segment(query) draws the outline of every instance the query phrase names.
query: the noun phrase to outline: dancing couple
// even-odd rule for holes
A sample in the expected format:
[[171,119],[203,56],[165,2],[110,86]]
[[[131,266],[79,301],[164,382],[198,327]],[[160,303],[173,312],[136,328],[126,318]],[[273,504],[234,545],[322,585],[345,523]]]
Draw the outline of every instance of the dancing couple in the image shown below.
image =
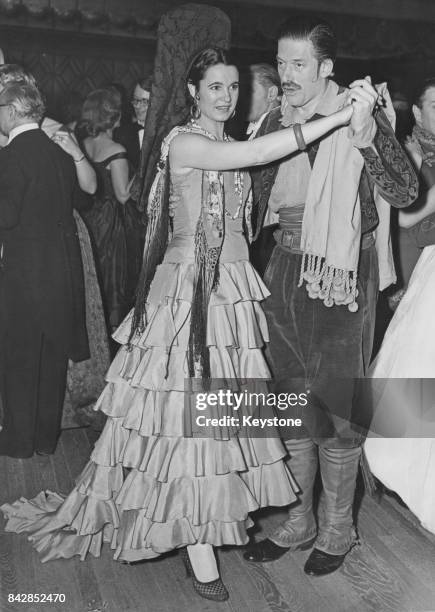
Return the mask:
[[[145,560],[179,548],[198,595],[221,602],[230,596],[219,575],[213,547],[247,544],[247,530],[252,524],[249,513],[261,507],[293,505],[305,492],[284,461],[286,450],[279,437],[257,438],[237,435],[237,431],[224,435],[218,426],[205,437],[197,434],[192,424],[189,380],[208,382],[212,379],[271,379],[271,373],[262,351],[270,338],[262,303],[269,295],[269,290],[249,262],[247,237],[252,213],[250,177],[243,168],[266,165],[297,152],[326,135],[346,142],[348,130],[354,130],[369,148],[375,130],[370,117],[379,95],[367,80],[355,81],[350,90],[329,92],[328,78],[332,69],[332,59],[315,56],[311,39],[297,39],[312,66],[316,68],[319,83],[310,90],[309,101],[328,91],[321,118],[296,123],[249,141],[235,143],[225,133],[225,123],[235,112],[239,91],[239,72],[229,53],[229,22],[225,15],[211,7],[199,6],[192,18],[192,4],[164,16],[160,23],[154,82],[143,143],[142,168],[135,185],[146,205],[147,230],[143,265],[135,307],[114,334],[121,346],[107,374],[107,385],[96,406],[109,417],[103,431],[73,490],[65,499],[53,492],[43,492],[30,502],[23,499],[1,508],[8,518],[7,531],[26,531],[44,561],[76,555],[99,555],[103,542],[109,542],[116,560],[129,563]],[[179,38],[188,24],[191,30],[191,39]],[[352,450],[352,467],[360,455]],[[350,547],[354,539],[347,536],[345,546]],[[342,306],[351,317],[361,317]],[[363,134],[367,122],[371,136]],[[357,299],[353,291],[349,306]]]

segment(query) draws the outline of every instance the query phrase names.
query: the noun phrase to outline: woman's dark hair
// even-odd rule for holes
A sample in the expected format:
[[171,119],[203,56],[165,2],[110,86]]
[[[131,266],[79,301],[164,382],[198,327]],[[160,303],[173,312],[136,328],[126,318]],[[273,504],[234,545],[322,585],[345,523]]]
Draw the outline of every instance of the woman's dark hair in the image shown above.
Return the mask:
[[89,136],[94,137],[100,133],[113,128],[121,115],[121,98],[119,93],[112,88],[94,90],[86,98],[82,108],[81,119],[81,126],[83,126]]
[[327,59],[331,59],[334,63],[337,53],[337,40],[336,35],[332,28],[326,21],[309,17],[301,16],[297,16],[285,22],[280,28],[278,36],[278,40],[289,38],[293,40],[307,40],[312,42],[316,58],[319,63]]
[[220,64],[231,66],[236,66],[234,59],[230,52],[220,48],[214,47],[203,49],[198,55],[196,55],[191,64],[187,77],[187,83],[192,83],[198,90],[200,81],[204,78],[207,70],[211,67]]
[[427,91],[431,88],[435,88],[435,77],[431,77],[424,80],[422,85],[419,86],[416,90],[413,97],[413,103],[421,109],[422,107],[424,98]]

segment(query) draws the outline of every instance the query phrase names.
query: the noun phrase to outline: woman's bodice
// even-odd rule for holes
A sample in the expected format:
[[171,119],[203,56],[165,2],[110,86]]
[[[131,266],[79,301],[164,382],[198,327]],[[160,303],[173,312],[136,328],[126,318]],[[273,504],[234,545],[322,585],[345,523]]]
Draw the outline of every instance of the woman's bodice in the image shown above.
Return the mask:
[[112,155],[100,162],[90,160],[97,176],[97,189],[96,196],[100,199],[109,199],[117,201],[112,182],[112,179],[110,167],[108,167],[111,162],[117,159],[127,159],[127,154],[124,152],[120,152]]
[[[170,206],[173,216],[173,235],[167,249],[164,261],[166,263],[178,263],[190,260],[194,261],[194,239],[197,225],[201,212],[202,186],[202,170],[193,169],[185,175],[171,173]],[[250,178],[247,172],[243,173],[243,189],[241,197],[237,192],[235,182],[235,173],[231,171],[223,172],[224,180],[225,207],[224,222],[224,239],[220,259],[221,263],[249,259],[248,247],[243,228],[244,209],[250,188]]]

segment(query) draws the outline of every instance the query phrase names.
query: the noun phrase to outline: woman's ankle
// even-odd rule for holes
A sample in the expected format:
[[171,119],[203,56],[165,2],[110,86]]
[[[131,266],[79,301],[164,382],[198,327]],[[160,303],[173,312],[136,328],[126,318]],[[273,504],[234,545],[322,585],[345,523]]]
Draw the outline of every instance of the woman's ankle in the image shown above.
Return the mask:
[[219,573],[213,547],[209,544],[201,544],[196,544],[187,546],[190,561],[197,580],[201,582],[209,582],[219,578]]

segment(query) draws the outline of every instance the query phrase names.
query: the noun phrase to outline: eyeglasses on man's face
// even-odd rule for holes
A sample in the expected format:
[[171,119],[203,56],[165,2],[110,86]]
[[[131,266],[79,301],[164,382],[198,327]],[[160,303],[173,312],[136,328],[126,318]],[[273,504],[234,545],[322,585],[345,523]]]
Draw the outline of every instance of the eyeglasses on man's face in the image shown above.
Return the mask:
[[149,102],[149,98],[132,98],[131,102],[133,106],[148,106]]

